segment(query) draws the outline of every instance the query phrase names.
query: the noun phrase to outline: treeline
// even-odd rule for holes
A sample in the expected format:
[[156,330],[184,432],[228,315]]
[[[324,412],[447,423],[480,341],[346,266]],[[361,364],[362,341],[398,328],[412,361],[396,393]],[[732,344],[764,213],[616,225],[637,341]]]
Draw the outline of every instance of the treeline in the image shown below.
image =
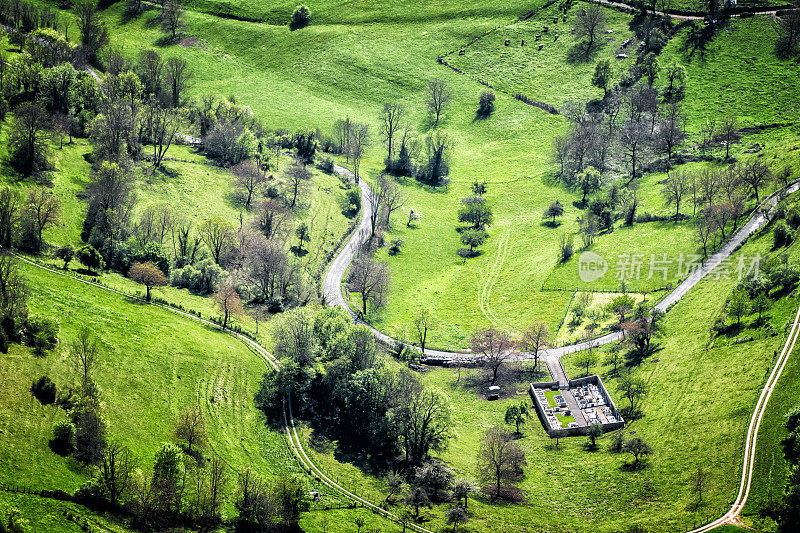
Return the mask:
[[313,309],[308,307],[289,311],[275,322],[273,333],[274,353],[282,359],[280,369],[265,374],[255,402],[277,424],[282,420],[284,396],[291,398],[295,415],[310,422],[318,433],[339,441],[341,445],[364,454],[375,466],[383,469],[417,467],[429,459],[431,452],[443,450],[452,434],[451,409],[448,398],[440,391],[424,387],[417,376],[407,369],[397,370],[380,355],[371,330],[363,325],[354,325],[351,318],[340,308]]

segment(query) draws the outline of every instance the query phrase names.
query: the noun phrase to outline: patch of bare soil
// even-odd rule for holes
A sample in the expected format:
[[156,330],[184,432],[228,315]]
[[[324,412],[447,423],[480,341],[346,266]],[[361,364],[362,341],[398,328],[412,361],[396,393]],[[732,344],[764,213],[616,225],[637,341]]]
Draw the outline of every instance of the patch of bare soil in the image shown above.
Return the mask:
[[188,48],[191,47],[198,47],[206,51],[206,47],[201,43],[197,37],[193,36],[189,36],[180,40],[178,43],[180,46]]

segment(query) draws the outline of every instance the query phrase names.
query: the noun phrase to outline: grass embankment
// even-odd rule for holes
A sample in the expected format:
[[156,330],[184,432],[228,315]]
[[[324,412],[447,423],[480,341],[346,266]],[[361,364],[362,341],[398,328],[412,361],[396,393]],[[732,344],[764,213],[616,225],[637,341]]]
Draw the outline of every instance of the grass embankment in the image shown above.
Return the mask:
[[[233,470],[248,466],[269,479],[300,471],[280,433],[269,429],[252,401],[266,366],[261,359],[232,337],[169,312],[23,264],[22,269],[32,293],[30,305],[31,313],[57,317],[61,327],[59,346],[44,358],[36,358],[27,348],[16,345],[0,361],[4,392],[0,401],[0,482],[35,489],[75,491],[87,478],[89,471],[78,462],[55,455],[48,446],[54,424],[65,418],[64,411],[54,406],[42,406],[29,393],[31,382],[43,375],[49,375],[61,389],[73,382],[67,347],[82,326],[89,325],[100,342],[102,356],[94,378],[102,391],[102,397],[109,438],[130,448],[144,470],[150,468],[154,452],[168,440],[178,413],[188,406],[199,406],[204,416],[210,440],[206,455],[219,454]],[[2,500],[13,503],[15,497],[4,495]],[[36,530],[44,530],[45,521]],[[47,531],[71,531],[59,528]]]

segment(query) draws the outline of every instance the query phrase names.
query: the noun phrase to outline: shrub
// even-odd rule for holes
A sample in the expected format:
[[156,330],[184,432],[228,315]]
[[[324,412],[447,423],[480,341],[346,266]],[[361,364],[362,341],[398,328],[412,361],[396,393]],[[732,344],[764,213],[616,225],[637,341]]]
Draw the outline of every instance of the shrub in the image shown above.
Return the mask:
[[791,242],[792,238],[791,232],[787,224],[784,220],[779,220],[776,224],[773,231],[774,248],[778,248],[785,245]]
[[360,190],[356,187],[350,187],[344,194],[342,201],[342,211],[346,214],[353,215],[359,211],[361,207],[361,199]]
[[37,356],[43,356],[46,352],[55,348],[58,342],[58,338],[59,326],[57,321],[53,319],[45,317],[31,316],[26,321],[24,331],[24,339],[26,344],[32,348]]
[[495,95],[493,91],[487,90],[482,92],[479,98],[479,107],[477,113],[478,116],[482,118],[488,117],[494,110]]
[[388,250],[389,255],[396,255],[401,252],[401,248],[405,242],[401,239],[393,239]]
[[796,206],[787,212],[786,218],[787,222],[793,229],[797,229],[800,225],[800,208]]
[[324,157],[318,161],[317,166],[320,170],[329,174],[332,174],[334,170],[334,163],[332,159],[328,157]]
[[304,5],[298,5],[295,9],[292,15],[292,20],[290,24],[291,29],[298,29],[306,26],[310,23],[311,19],[311,13],[308,7]]
[[50,442],[52,448],[59,453],[67,454],[73,452],[75,445],[75,436],[76,432],[74,424],[67,420],[56,423],[53,429],[53,437]]
[[53,404],[55,402],[57,393],[56,386],[48,376],[43,376],[32,383],[31,392],[43,405]]

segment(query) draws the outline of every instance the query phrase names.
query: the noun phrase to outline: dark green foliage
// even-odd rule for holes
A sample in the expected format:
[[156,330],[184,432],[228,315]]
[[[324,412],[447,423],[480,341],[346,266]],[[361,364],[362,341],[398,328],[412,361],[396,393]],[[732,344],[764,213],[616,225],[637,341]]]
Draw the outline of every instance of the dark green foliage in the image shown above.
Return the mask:
[[54,256],[60,260],[64,261],[64,265],[63,269],[67,270],[69,262],[73,259],[75,255],[75,251],[72,245],[66,245],[60,247],[54,252]]
[[31,385],[31,394],[44,405],[55,403],[57,392],[56,386],[48,376],[42,376]]
[[393,256],[399,254],[404,243],[403,239],[393,239],[390,244],[388,251],[389,255]]
[[300,131],[295,133],[292,139],[292,144],[297,153],[297,159],[305,165],[313,163],[317,147],[317,143],[314,131]]
[[490,90],[486,90],[481,92],[479,99],[479,107],[476,115],[480,118],[486,118],[490,116],[494,110],[494,103],[496,98],[494,92]]
[[469,223],[472,229],[481,230],[492,223],[493,219],[493,215],[492,210],[485,198],[481,196],[470,196],[462,199],[458,214],[458,221],[464,223]]
[[106,425],[102,418],[100,404],[96,397],[85,394],[75,405],[70,414],[70,418],[75,426],[75,457],[82,462],[89,464],[95,464],[102,458],[106,445]]
[[53,433],[53,437],[50,442],[51,447],[58,453],[67,454],[71,453],[74,449],[75,445],[76,428],[72,422],[66,420],[58,423],[54,426]]
[[48,159],[49,151],[47,133],[51,126],[50,116],[42,107],[35,103],[23,103],[14,110],[14,121],[9,132],[9,162],[17,171],[26,176],[50,169],[50,164]]
[[475,247],[483,245],[488,237],[488,233],[484,230],[480,229],[469,229],[462,232],[461,239],[462,244],[469,246],[469,253],[472,254]]
[[102,268],[104,264],[103,258],[97,250],[91,246],[87,245],[78,250],[77,255],[78,260],[86,266],[91,271],[96,271]]
[[310,23],[311,19],[311,14],[310,10],[307,6],[303,5],[298,5],[294,10],[292,15],[292,19],[289,27],[293,30],[302,28],[306,26]]
[[37,316],[29,316],[25,324],[24,333],[24,340],[27,345],[31,347],[36,355],[41,357],[51,350],[55,348],[58,342],[59,324],[55,319]]
[[773,247],[778,248],[791,243],[793,236],[785,220],[779,220],[775,225],[773,232]]

